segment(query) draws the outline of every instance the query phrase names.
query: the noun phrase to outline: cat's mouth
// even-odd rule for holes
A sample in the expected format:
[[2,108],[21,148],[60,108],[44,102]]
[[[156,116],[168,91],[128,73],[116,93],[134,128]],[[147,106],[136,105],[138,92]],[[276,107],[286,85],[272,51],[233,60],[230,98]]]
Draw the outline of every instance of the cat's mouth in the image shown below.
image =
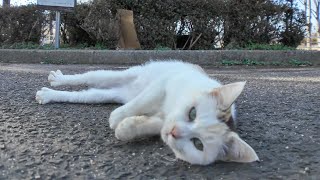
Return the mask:
[[171,133],[170,132],[172,131],[168,130],[163,130],[162,137],[163,141],[170,146],[171,143],[172,145],[174,140],[175,142],[175,139]]
[[174,138],[170,133],[168,136],[167,134],[167,139],[166,143],[173,149],[181,153],[183,153],[183,148],[181,147],[179,147],[179,141],[178,143],[176,138]]
[[168,131],[165,135],[164,141],[170,146],[174,146],[176,140],[177,140],[181,137],[176,135],[177,134],[172,134],[170,130],[169,133]]
[[166,144],[170,146],[172,148],[180,152],[181,153],[183,152],[183,148],[178,145],[182,142],[179,141],[182,139],[182,134],[179,134],[176,128],[172,127],[174,128],[170,128],[170,130],[167,130],[165,134],[164,140]]
[[179,152],[183,149],[180,147],[179,149],[179,140],[182,138],[183,134],[181,130],[180,130],[175,126],[167,126],[166,128],[165,126],[163,130],[162,128],[162,138],[165,143],[172,148],[178,150]]
[[168,142],[168,141],[170,137],[172,138],[176,138],[178,136],[175,126],[171,127],[172,126],[167,126],[163,127],[161,134],[164,141],[167,142]]
[[176,140],[175,139],[172,135],[172,133],[171,135],[169,131],[168,133],[165,133],[165,137],[163,138],[166,143],[168,143],[170,141]]

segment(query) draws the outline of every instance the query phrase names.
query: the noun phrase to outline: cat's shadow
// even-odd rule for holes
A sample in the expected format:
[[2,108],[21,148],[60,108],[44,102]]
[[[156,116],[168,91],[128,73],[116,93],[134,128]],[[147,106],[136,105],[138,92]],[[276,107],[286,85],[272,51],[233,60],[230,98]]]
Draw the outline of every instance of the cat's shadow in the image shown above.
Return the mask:
[[155,136],[140,138],[134,139],[129,141],[125,141],[117,140],[116,145],[115,143],[116,148],[118,146],[122,146],[123,148],[128,147],[128,148],[133,146],[137,146],[137,147],[141,146],[142,147],[149,146],[153,146],[157,145],[158,146],[165,147],[165,144],[161,141],[161,137],[159,135],[155,135]]

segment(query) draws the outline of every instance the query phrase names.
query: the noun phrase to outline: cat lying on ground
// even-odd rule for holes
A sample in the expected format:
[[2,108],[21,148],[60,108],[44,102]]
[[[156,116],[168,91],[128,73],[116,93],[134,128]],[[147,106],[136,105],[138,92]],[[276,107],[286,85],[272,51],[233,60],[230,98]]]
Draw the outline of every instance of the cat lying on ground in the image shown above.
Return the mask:
[[173,151],[176,157],[192,164],[199,164],[204,165],[209,164],[217,160],[241,162],[249,162],[258,161],[259,159],[254,150],[233,131],[234,125],[235,108],[233,104],[244,88],[246,82],[240,82],[224,85],[212,79],[204,72],[202,68],[196,65],[177,61],[166,61],[162,62],[151,62],[141,66],[135,66],[123,71],[105,71],[101,70],[88,72],[83,74],[69,75],[63,75],[60,70],[50,72],[48,79],[50,83],[53,87],[64,85],[87,85],[94,88],[87,90],[76,92],[61,91],[49,89],[44,87],[36,93],[36,100],[41,104],[52,102],[91,103],[112,103],[114,102],[124,104],[112,112],[109,119],[109,124],[111,129],[115,129],[115,136],[121,140],[131,140],[136,138],[162,134],[161,138]]

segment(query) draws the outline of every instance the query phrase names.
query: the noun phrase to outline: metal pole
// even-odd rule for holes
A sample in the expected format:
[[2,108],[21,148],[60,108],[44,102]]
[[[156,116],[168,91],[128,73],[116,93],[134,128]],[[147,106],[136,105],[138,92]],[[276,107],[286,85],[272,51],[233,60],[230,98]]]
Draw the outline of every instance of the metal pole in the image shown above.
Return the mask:
[[56,11],[56,22],[55,37],[55,48],[58,49],[59,49],[60,43],[60,12],[58,11]]
[[312,7],[311,0],[309,0],[309,20],[308,18],[309,24],[309,44],[310,50],[312,47],[312,25],[311,21],[312,15]]
[[308,44],[309,39],[308,35],[310,34],[308,34],[309,30],[308,32],[309,27],[308,20],[308,0],[304,0],[305,15],[305,19],[307,24],[306,28],[307,30],[307,35],[305,39],[305,47],[308,47],[309,43]]

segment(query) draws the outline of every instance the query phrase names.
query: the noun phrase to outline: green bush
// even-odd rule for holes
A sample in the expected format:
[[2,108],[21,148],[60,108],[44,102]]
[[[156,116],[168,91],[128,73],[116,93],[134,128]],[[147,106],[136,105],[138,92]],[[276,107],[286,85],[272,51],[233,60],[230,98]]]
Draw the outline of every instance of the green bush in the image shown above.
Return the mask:
[[[294,1],[252,0],[244,0],[240,1],[228,0],[221,1],[213,0],[185,0],[181,1],[171,0],[151,0],[147,1],[131,0],[93,0],[83,4],[78,4],[74,12],[62,13],[61,39],[63,44],[73,47],[81,46],[87,44],[85,48],[91,47],[115,49],[118,43],[119,31],[117,24],[116,15],[117,9],[126,9],[133,10],[134,14],[134,21],[140,43],[143,49],[159,49],[159,47],[165,47],[169,49],[215,49],[221,41],[222,49],[256,49],[279,50],[288,50],[298,45],[303,38],[306,24],[302,13],[298,9]],[[39,43],[43,27],[48,25],[54,18],[54,14],[48,14],[39,10],[34,6],[25,6],[6,8],[0,8],[0,44],[11,44],[19,42],[30,42]],[[281,45],[268,45],[275,41]]]
[[19,42],[17,43],[8,44],[4,44],[0,47],[3,49],[38,49],[40,47],[38,43],[30,42]]
[[287,46],[280,44],[262,44],[250,43],[247,45],[242,49],[251,50],[296,50],[294,49],[296,48]]
[[311,62],[298,60],[294,59],[290,60],[289,63],[290,65],[299,66],[312,66],[313,64]]
[[33,4],[28,6],[12,7],[6,7],[0,8],[0,45],[19,43],[25,43],[30,42],[38,44],[41,38],[42,33],[42,29],[46,22],[46,17],[42,10],[38,10]]
[[[95,39],[100,43],[109,46],[116,43],[117,37],[117,29],[112,28],[115,22],[115,14],[117,9],[121,8],[133,10],[134,14],[134,20],[139,39],[143,49],[154,49],[158,46],[174,49],[185,47],[188,50],[191,41],[199,37],[198,41],[192,46],[192,49],[212,49],[216,46],[218,41],[224,41],[223,47],[227,49],[240,49],[253,47],[253,44],[265,44],[255,48],[276,50],[281,49],[281,45],[266,46],[276,39],[282,44],[285,50],[287,46],[296,47],[303,38],[305,22],[303,15],[298,9],[296,5],[293,1],[280,1],[262,0],[258,1],[248,0],[239,1],[193,0],[186,0],[182,1],[168,0],[159,1],[153,0],[143,2],[136,0],[94,0],[89,4],[90,8],[86,9],[84,14],[88,14],[83,21],[82,27]],[[180,36],[188,36],[187,40],[179,42]]]

